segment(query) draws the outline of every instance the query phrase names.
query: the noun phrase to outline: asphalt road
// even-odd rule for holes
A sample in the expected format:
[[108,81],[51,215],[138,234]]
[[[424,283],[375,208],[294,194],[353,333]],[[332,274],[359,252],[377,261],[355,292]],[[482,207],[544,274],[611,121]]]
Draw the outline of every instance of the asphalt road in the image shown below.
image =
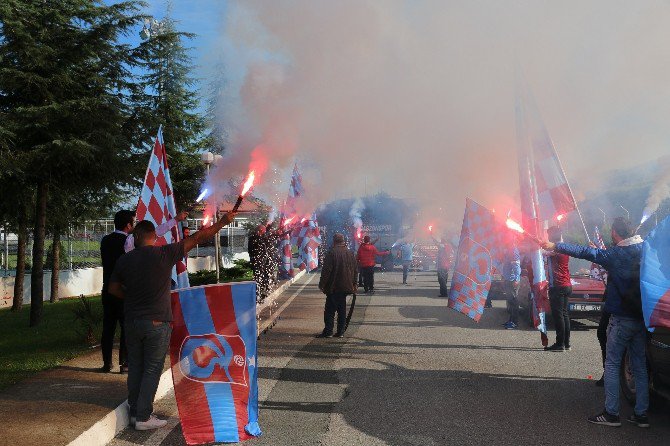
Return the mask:
[[[309,275],[288,290],[289,294],[310,281],[283,314],[279,323],[259,340],[260,422],[264,436],[244,443],[250,446],[274,445],[670,445],[670,406],[650,414],[651,428],[643,430],[625,422],[620,429],[587,424],[586,417],[603,409],[604,393],[588,376],[598,379],[602,372],[595,322],[580,320],[573,323],[572,351],[564,353],[543,352],[538,333],[529,327],[509,332],[500,325],[506,320],[505,303],[497,300],[478,324],[446,307],[446,298],[439,298],[434,273],[417,273],[406,287],[400,284],[400,273],[376,273],[377,292],[372,296],[359,296],[352,324],[343,339],[321,339],[313,337],[322,329],[323,298],[316,286],[318,275]],[[170,420],[169,428],[153,432],[123,431],[110,445],[184,445],[172,394],[157,404],[156,411]],[[632,410],[624,401],[621,414],[624,419]]]

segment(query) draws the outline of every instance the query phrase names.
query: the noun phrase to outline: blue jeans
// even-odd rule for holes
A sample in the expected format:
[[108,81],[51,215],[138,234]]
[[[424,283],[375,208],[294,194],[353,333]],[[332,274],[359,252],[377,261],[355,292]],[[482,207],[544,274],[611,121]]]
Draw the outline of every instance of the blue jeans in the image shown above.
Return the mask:
[[130,416],[136,416],[138,421],[147,421],[153,411],[153,403],[164,364],[166,355],[169,345],[171,330],[170,323],[147,320],[126,320],[126,341],[128,353],[128,365],[129,369],[127,382],[128,390],[128,399]]
[[627,348],[631,361],[631,367],[635,380],[636,394],[635,415],[646,415],[649,404],[649,398],[648,379],[646,363],[646,341],[647,337],[645,323],[641,320],[611,315],[607,333],[605,369],[605,379],[604,384],[606,397],[605,408],[608,413],[614,415],[619,415],[620,400],[619,396],[620,384],[620,369],[624,354]]

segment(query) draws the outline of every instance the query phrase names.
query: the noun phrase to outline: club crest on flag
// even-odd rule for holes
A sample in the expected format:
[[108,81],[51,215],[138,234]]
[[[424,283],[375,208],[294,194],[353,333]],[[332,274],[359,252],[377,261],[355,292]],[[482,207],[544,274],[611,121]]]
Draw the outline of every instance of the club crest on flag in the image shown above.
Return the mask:
[[246,373],[246,350],[244,342],[240,336],[228,336],[211,333],[210,334],[190,336],[184,339],[179,355],[179,367],[184,376],[195,381],[228,383],[233,384],[247,386]]

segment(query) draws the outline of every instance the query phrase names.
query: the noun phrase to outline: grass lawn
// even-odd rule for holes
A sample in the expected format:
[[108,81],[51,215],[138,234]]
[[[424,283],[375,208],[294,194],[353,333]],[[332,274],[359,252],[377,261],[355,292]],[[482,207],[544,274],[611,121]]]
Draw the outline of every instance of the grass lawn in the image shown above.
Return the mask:
[[[75,321],[73,310],[81,305],[79,299],[67,299],[54,304],[44,302],[42,321],[38,327],[28,327],[30,306],[24,306],[20,312],[16,313],[6,309],[0,309],[0,390],[37,372],[54,367],[88,350],[89,346],[85,343],[82,326]],[[90,301],[95,312],[102,315],[102,306],[100,297],[91,297]],[[101,325],[95,331],[96,340],[100,338]]]

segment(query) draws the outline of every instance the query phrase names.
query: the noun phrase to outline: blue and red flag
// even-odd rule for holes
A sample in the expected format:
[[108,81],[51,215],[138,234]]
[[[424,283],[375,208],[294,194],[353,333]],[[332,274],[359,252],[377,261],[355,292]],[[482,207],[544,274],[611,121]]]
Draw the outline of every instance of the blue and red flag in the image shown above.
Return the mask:
[[173,329],[170,344],[171,367],[177,404],[184,438],[189,445],[217,442],[237,442],[261,435],[258,417],[256,294],[256,282],[242,282],[238,283],[210,285],[177,290],[172,293]]
[[670,328],[670,217],[666,217],[648,236],[643,245],[640,274],[641,280],[642,306],[645,323],[648,329],[660,327]]
[[466,315],[475,321],[479,321],[483,313],[485,303],[490,289],[493,267],[502,272],[505,242],[505,237],[508,231],[506,227],[497,221],[492,212],[472,200],[467,199],[461,234],[456,259],[456,263],[448,300],[449,307]]
[[[137,221],[148,220],[158,226],[177,216],[168,163],[168,158],[163,138],[162,125],[159,129],[149,161],[136,211]],[[175,288],[189,287],[189,281],[185,258],[177,262],[173,270],[172,279],[175,284]],[[157,237],[156,246],[180,242],[180,232],[175,225],[169,232]]]

